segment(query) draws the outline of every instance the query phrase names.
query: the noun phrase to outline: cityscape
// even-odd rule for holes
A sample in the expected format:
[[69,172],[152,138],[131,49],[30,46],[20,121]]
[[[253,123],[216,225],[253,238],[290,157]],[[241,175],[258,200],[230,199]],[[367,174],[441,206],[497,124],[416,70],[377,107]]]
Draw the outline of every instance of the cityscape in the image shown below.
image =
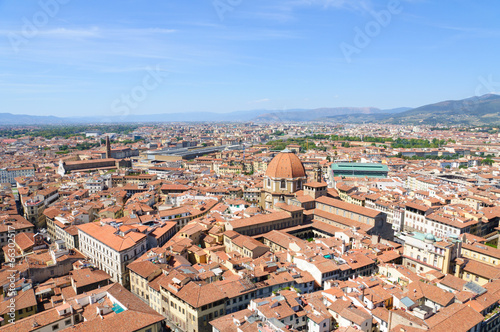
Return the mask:
[[495,2],[392,0],[383,3],[370,0],[279,0],[275,2],[228,0],[180,2],[170,1],[90,1],[46,0],[23,2],[8,0],[0,3],[0,196],[0,332],[98,332],[332,332],[500,332],[500,83],[496,81],[500,31]]

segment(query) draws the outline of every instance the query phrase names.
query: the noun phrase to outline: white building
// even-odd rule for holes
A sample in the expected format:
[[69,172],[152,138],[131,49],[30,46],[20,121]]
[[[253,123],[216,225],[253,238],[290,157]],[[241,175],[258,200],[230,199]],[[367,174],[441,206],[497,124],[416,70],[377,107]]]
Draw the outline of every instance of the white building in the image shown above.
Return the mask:
[[0,183],[9,183],[12,185],[16,184],[15,178],[18,177],[27,177],[34,176],[36,170],[32,167],[19,167],[17,168],[4,168],[0,169]]
[[89,190],[89,194],[93,194],[101,191],[104,189],[105,185],[104,181],[100,178],[96,179],[90,179],[86,181],[83,188]]
[[112,226],[108,225],[101,226],[97,223],[89,223],[78,226],[79,244],[80,251],[90,259],[97,267],[110,275],[113,281],[118,282],[127,287],[129,284],[129,274],[126,266],[147,251],[147,235],[128,229],[122,232],[119,227],[122,224],[117,224]]

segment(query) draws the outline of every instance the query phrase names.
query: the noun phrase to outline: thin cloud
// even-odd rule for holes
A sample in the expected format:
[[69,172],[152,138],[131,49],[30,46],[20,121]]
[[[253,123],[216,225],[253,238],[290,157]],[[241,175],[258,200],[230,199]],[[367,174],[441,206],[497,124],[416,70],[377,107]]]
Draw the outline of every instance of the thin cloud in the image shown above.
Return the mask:
[[[132,35],[143,35],[166,34],[170,34],[178,31],[174,29],[155,28],[133,29],[105,29],[94,26],[93,27],[76,29],[67,28],[41,29],[37,30],[37,35],[55,38],[67,38],[71,39],[76,38],[89,38],[96,37],[103,38],[107,36],[120,35],[129,37]],[[23,32],[19,30],[0,30],[0,35],[23,34]]]
[[288,2],[288,5],[293,7],[314,6],[319,6],[325,9],[331,9],[329,8],[338,9],[345,9],[350,10],[365,11],[369,10],[373,7],[371,0],[293,0]]
[[261,99],[248,102],[250,104],[255,104],[268,102],[271,100],[268,98],[263,98],[265,99]]

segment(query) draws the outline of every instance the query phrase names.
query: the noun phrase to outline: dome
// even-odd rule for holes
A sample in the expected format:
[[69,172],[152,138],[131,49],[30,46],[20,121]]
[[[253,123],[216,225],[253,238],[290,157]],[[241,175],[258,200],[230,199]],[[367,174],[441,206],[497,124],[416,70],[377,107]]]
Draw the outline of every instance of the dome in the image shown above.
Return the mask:
[[304,167],[302,163],[298,157],[292,152],[288,150],[284,150],[275,156],[269,164],[266,171],[265,176],[272,178],[287,178],[285,179],[304,177],[306,176]]
[[426,240],[430,241],[435,242],[435,238],[433,234],[429,233],[425,235],[425,240]]

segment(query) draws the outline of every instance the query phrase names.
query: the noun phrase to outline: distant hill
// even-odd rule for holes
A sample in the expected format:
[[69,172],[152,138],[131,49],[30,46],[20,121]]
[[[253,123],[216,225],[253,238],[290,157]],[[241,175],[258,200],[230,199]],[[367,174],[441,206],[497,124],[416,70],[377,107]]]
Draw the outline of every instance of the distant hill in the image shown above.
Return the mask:
[[383,110],[373,107],[339,107],[335,108],[322,108],[298,111],[294,110],[288,110],[263,114],[255,118],[256,121],[265,122],[269,122],[284,121],[288,122],[315,121],[319,121],[329,119],[336,119],[337,117],[344,118],[345,116],[356,115],[356,116],[363,115],[371,115],[402,112],[407,110],[410,108],[400,108],[388,110]]
[[451,125],[456,124],[479,125],[500,124],[500,95],[490,94],[459,100],[450,100],[427,105],[396,114],[387,116],[381,121],[386,123],[403,124],[421,124],[434,125],[439,123]]
[[500,125],[500,95],[488,94],[482,96],[469,98],[461,100],[449,100],[427,105],[412,109],[404,107],[385,110],[373,107],[347,107],[304,109],[272,110],[261,110],[239,111],[226,113],[204,112],[131,115],[122,118],[109,116],[97,117],[65,117],[21,115],[6,113],[0,113],[0,125],[15,125],[19,124],[32,125],[91,123],[99,123],[134,122],[138,123],[165,122],[240,122],[244,121],[267,122],[292,122],[315,121],[327,121],[337,123],[371,123],[416,124],[434,125],[439,124],[451,125],[455,124],[478,125]]
[[58,124],[62,124],[67,123],[64,118],[60,118],[53,116],[42,116],[26,115],[22,115],[7,113],[0,113],[0,125],[13,125],[17,124],[30,125],[41,125]]
[[[0,125],[15,125],[19,124],[30,125],[38,124],[45,125],[88,123],[110,123],[119,122],[124,123],[179,122],[237,122],[246,121],[269,122],[296,122],[317,120],[321,120],[328,116],[354,113],[375,114],[383,111],[376,108],[368,107],[364,108],[345,107],[341,108],[323,108],[311,110],[304,109],[274,110],[261,110],[239,111],[226,113],[204,112],[178,113],[151,114],[137,115],[132,114],[125,117],[108,116],[96,117],[63,117],[22,115],[6,113],[0,113]],[[390,110],[396,112],[401,109]]]
[[26,115],[22,114],[0,113],[0,125],[36,125],[34,124],[45,125],[74,124],[99,123],[127,123],[178,122],[221,122],[228,121],[232,122],[243,121],[250,121],[260,114],[271,112],[268,110],[253,110],[251,111],[239,111],[227,113],[202,112],[182,113],[147,114],[141,115],[136,115],[132,114],[124,117],[114,116],[105,116],[99,117],[95,116],[91,117],[63,117]]

